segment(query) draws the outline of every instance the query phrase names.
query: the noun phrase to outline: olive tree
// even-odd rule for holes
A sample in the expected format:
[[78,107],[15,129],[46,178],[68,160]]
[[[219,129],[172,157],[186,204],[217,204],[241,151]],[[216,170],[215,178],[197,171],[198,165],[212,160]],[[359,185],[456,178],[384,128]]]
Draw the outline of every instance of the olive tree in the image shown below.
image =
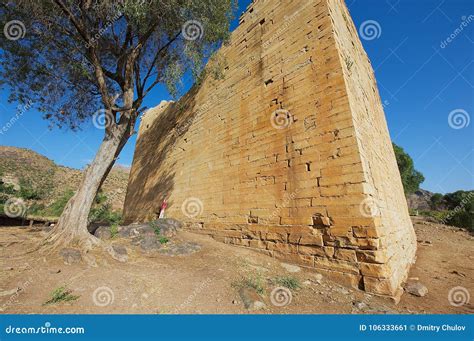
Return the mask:
[[52,247],[68,244],[78,244],[89,248],[100,242],[87,231],[89,212],[98,191],[127,141],[133,133],[137,118],[144,109],[143,100],[157,84],[165,84],[172,95],[177,93],[177,85],[185,72],[190,70],[195,80],[203,74],[203,65],[213,51],[226,41],[229,35],[229,24],[234,6],[234,0],[44,0],[35,1],[14,0],[0,3],[0,20],[4,30],[0,37],[0,52],[1,56],[0,79],[2,85],[10,91],[10,100],[20,103],[31,103],[55,126],[72,129],[79,129],[92,120],[104,128],[104,137],[92,163],[86,169],[81,185],[66,206],[57,224],[45,241],[45,245]]

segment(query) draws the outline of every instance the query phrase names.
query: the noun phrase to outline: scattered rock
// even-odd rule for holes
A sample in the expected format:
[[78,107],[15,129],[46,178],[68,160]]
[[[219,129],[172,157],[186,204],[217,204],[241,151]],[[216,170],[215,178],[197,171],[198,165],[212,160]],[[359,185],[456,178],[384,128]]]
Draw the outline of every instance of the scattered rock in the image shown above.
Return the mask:
[[303,285],[311,285],[312,282],[309,280],[307,280],[303,282]]
[[419,282],[415,281],[410,281],[406,283],[405,287],[405,291],[415,296],[421,297],[425,296],[428,292],[428,288]]
[[155,232],[153,228],[147,224],[130,224],[132,225],[123,226],[119,226],[118,229],[118,235],[123,238],[147,236],[155,236]]
[[262,309],[265,307],[265,304],[255,290],[250,288],[244,287],[239,290],[239,294],[244,304],[244,306],[247,310],[254,311]]
[[196,252],[200,250],[201,248],[202,247],[198,244],[193,242],[183,242],[185,243],[175,244],[166,244],[166,247],[162,248],[159,252],[166,255],[171,256],[175,256],[188,255]]
[[279,264],[289,272],[294,273],[301,271],[301,268],[299,266],[285,263],[281,263]]
[[109,226],[101,226],[97,228],[94,234],[96,237],[103,240],[107,240],[112,238],[112,237]]
[[70,265],[71,264],[76,264],[81,262],[82,258],[80,251],[77,249],[69,248],[65,248],[60,251],[60,255],[62,256],[65,263],[66,264]]
[[56,269],[58,270],[52,270],[48,272],[51,274],[56,274],[61,272],[61,269]]
[[350,294],[350,291],[345,288],[341,287],[335,287],[334,289],[335,291],[344,295],[346,295]]
[[466,274],[465,274],[461,272],[456,271],[458,270],[454,270],[450,272],[450,274],[454,274],[459,276],[462,277],[466,277]]
[[120,245],[112,245],[108,250],[109,253],[112,257],[120,262],[126,262],[128,259],[128,254],[127,250],[124,246]]
[[315,274],[312,274],[314,279],[317,281],[321,281],[323,279],[323,275],[318,273],[313,273]]
[[361,310],[365,309],[366,307],[367,309],[367,304],[365,302],[359,301],[355,301],[357,302],[353,302],[353,306],[358,309]]
[[238,304],[238,301],[236,300],[232,300],[232,304],[235,304],[233,305]]

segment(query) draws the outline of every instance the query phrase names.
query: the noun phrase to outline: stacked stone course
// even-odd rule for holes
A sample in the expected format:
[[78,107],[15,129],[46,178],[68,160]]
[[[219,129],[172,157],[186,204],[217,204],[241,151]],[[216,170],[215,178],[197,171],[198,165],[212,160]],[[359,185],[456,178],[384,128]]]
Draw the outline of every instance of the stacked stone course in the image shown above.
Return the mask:
[[415,257],[416,241],[373,72],[343,0],[285,1],[254,1],[241,17],[239,27],[233,32],[230,43],[219,50],[218,57],[225,61],[224,80],[207,78],[176,103],[164,102],[144,115],[140,127],[124,210],[126,222],[150,220],[156,218],[164,198],[169,202],[168,215],[184,221],[192,231],[208,234],[222,242],[257,249],[275,257],[313,268],[345,284],[378,294],[399,298],[401,286]]

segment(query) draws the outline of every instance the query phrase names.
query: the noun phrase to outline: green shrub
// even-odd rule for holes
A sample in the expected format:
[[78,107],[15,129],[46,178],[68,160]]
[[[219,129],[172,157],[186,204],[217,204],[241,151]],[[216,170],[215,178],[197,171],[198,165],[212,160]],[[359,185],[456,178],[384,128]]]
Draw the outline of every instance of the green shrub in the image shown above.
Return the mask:
[[281,276],[274,278],[272,281],[273,284],[285,287],[289,289],[295,290],[301,288],[301,285],[298,279],[294,277],[290,276]]
[[419,189],[419,185],[424,181],[424,175],[418,171],[414,167],[414,163],[412,158],[400,147],[393,143],[393,146],[396,158],[397,163],[400,173],[405,193],[406,194],[410,194],[414,192]]
[[94,200],[94,205],[91,209],[89,216],[89,222],[95,222],[106,223],[111,225],[116,224],[120,224],[122,221],[122,217],[120,212],[116,212],[111,210],[111,206],[106,195],[101,191],[99,191]]
[[117,237],[118,233],[118,224],[112,224],[110,227],[110,231],[111,237],[112,239],[116,237]]
[[18,195],[20,197],[26,200],[38,200],[42,198],[43,194],[38,191],[38,190],[34,188],[31,182],[21,179],[20,182],[20,189]]
[[263,278],[258,274],[253,276],[251,275],[247,277],[243,277],[239,280],[232,283],[232,286],[238,289],[245,288],[251,288],[255,290],[259,295],[263,295],[265,293],[264,282]]
[[51,292],[51,298],[43,304],[45,305],[54,304],[62,302],[67,302],[76,300],[81,296],[72,295],[72,290],[68,289],[64,286],[57,288]]
[[62,213],[66,205],[71,198],[74,194],[74,191],[70,190],[67,190],[66,192],[50,205],[46,207],[46,208],[43,212],[43,216],[59,217]]
[[161,244],[165,244],[169,242],[169,239],[167,237],[161,236],[160,238],[159,236],[159,241]]

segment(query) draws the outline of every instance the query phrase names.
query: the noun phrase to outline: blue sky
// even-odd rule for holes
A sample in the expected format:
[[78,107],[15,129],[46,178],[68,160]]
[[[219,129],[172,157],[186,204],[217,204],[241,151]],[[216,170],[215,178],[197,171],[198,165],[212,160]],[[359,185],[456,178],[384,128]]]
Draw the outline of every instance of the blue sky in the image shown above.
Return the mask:
[[[474,2],[466,0],[345,0],[357,28],[362,32],[361,39],[374,68],[387,119],[392,140],[406,150],[414,159],[416,168],[424,174],[426,179],[422,187],[432,191],[446,193],[457,189],[474,189],[474,122],[470,122],[474,115]],[[82,168],[93,159],[103,136],[103,131],[95,128],[92,123],[83,127],[82,131],[75,133],[66,130],[48,129],[48,122],[43,120],[41,114],[30,108],[6,132],[0,133],[0,144],[28,148],[37,151],[59,164],[75,168]],[[7,103],[8,92],[3,91],[0,95],[0,128],[6,125],[16,113],[16,103]],[[144,102],[149,107],[153,107],[163,99],[170,99],[169,93],[159,86]],[[117,162],[124,165],[131,165],[135,141],[132,136]],[[246,8],[251,0],[239,1],[239,9],[231,28],[236,27],[239,14]],[[184,86],[189,86],[187,79]]]

